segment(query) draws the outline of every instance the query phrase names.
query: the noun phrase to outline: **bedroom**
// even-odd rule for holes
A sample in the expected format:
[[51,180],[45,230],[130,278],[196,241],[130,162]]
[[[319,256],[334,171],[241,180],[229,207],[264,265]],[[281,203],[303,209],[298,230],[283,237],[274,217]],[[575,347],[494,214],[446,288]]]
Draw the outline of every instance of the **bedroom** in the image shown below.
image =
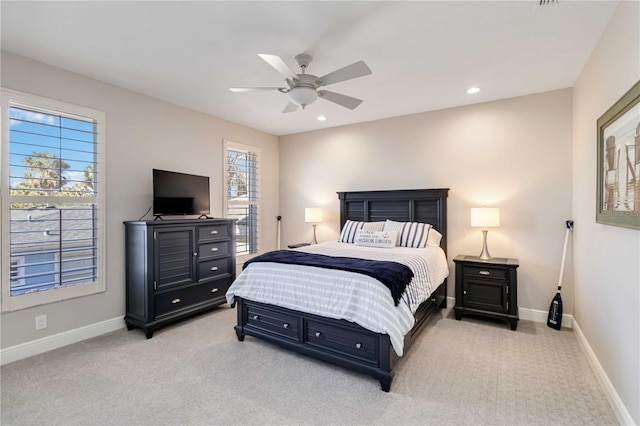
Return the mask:
[[[54,337],[76,339],[86,333],[88,337],[123,327],[124,301],[124,239],[122,221],[139,218],[149,206],[152,167],[210,175],[213,216],[221,216],[221,206],[213,200],[222,200],[221,172],[223,139],[259,146],[264,166],[263,188],[268,188],[261,205],[265,219],[283,215],[283,242],[292,243],[311,240],[311,225],[304,223],[304,207],[326,206],[331,216],[317,227],[319,241],[338,237],[337,191],[412,188],[449,188],[449,256],[478,253],[481,241],[479,229],[469,227],[469,208],[485,202],[501,208],[503,226],[490,230],[489,243],[493,256],[517,257],[521,263],[519,271],[521,320],[533,320],[547,309],[554,291],[562,246],[564,220],[572,217],[576,222],[572,251],[565,278],[565,313],[577,324],[618,400],[627,423],[640,423],[638,353],[638,302],[638,231],[595,224],[595,121],[638,80],[638,3],[628,1],[619,5],[575,80],[556,90],[355,124],[279,136],[155,99],[106,83],[45,64],[56,59],[43,57],[36,61],[6,51],[2,51],[2,87],[102,110],[107,113],[107,231],[108,284],[104,293],[54,304],[2,313],[2,363],[18,348],[36,353]],[[254,49],[245,48],[247,75],[255,81],[229,81],[229,85],[269,84],[266,77],[277,78],[258,58]],[[46,313],[49,323],[45,330],[34,331],[33,318]],[[276,232],[264,231],[262,245],[276,248]],[[272,101],[261,95],[247,102],[264,109]],[[366,59],[363,52],[355,51],[344,57],[348,60]],[[285,102],[276,96],[273,106],[278,115]],[[264,230],[274,230],[274,224],[264,223]],[[364,105],[373,99],[363,92]],[[8,9],[3,2],[3,21]],[[177,143],[180,149],[167,149]]]

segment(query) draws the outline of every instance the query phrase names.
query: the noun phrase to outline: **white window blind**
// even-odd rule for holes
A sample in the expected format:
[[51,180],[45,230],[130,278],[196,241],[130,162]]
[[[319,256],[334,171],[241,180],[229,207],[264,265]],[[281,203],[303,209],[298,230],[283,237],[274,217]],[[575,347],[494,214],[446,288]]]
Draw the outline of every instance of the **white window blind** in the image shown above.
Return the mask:
[[257,253],[259,249],[260,199],[260,149],[251,146],[225,141],[225,150],[226,172],[225,176],[226,190],[225,204],[227,218],[237,219],[236,228],[236,254],[239,256]]
[[[3,309],[14,309],[68,298],[103,290],[105,285],[101,278],[103,221],[103,193],[101,151],[103,113],[34,97],[16,100],[22,96],[3,93],[3,111],[9,115],[8,143],[3,144],[3,201],[2,205],[3,227],[9,226],[8,238],[3,238],[3,260],[12,266],[7,286],[3,278],[2,301]],[[37,293],[56,293],[45,296]]]

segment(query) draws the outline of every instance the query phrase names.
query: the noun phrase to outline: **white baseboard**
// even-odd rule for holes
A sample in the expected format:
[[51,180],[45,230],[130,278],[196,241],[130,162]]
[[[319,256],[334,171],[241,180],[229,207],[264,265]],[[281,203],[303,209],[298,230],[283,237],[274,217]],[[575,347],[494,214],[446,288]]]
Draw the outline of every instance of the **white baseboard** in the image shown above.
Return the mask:
[[[540,323],[546,323],[548,318],[548,312],[539,310],[524,308],[519,308],[519,319],[523,320],[527,320]],[[562,327],[572,328],[573,321],[573,317],[567,314],[563,314],[562,321]],[[447,297],[447,307],[455,307],[455,297]]]
[[[532,309],[524,308],[519,308],[519,318],[522,320],[528,320],[540,323],[547,323],[548,317],[548,311],[544,311]],[[573,315],[563,314],[562,319],[562,327],[571,328],[573,327]]]
[[577,322],[573,321],[573,329],[578,340],[585,354],[590,365],[602,387],[605,394],[617,418],[618,422],[622,425],[635,425],[634,421],[615,389],[593,351],[581,330]]
[[126,327],[123,319],[120,315],[119,317],[82,327],[28,342],[10,347],[0,350],[0,365],[4,365],[16,361],[49,351],[117,330]]

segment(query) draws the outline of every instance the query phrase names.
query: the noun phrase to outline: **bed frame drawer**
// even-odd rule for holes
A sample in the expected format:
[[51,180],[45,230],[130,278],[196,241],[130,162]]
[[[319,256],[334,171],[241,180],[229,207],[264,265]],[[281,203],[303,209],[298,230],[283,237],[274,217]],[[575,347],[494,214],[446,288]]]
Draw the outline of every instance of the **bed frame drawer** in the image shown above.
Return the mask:
[[357,330],[346,327],[332,325],[319,321],[309,320],[305,322],[305,342],[306,344],[362,360],[375,364],[377,363],[377,358],[378,336],[371,334],[364,334]]
[[290,315],[263,307],[260,307],[250,304],[245,305],[244,320],[245,327],[257,329],[261,331],[273,334],[293,340],[299,340],[298,332],[299,328],[299,320],[296,316]]

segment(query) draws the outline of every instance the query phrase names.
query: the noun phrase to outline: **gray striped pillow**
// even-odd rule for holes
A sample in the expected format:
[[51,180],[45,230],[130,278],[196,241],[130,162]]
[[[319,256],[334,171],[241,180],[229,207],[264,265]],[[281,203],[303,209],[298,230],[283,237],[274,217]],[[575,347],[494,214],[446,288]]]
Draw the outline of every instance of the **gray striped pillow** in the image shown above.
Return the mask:
[[384,226],[384,231],[398,231],[398,235],[397,246],[406,247],[421,248],[426,247],[428,238],[432,227],[430,224],[414,222],[398,222],[387,220]]
[[367,222],[355,221],[347,220],[344,225],[341,232],[340,237],[338,241],[345,243],[354,243],[355,241],[356,231],[361,229],[371,231],[382,231],[385,225],[385,222]]

